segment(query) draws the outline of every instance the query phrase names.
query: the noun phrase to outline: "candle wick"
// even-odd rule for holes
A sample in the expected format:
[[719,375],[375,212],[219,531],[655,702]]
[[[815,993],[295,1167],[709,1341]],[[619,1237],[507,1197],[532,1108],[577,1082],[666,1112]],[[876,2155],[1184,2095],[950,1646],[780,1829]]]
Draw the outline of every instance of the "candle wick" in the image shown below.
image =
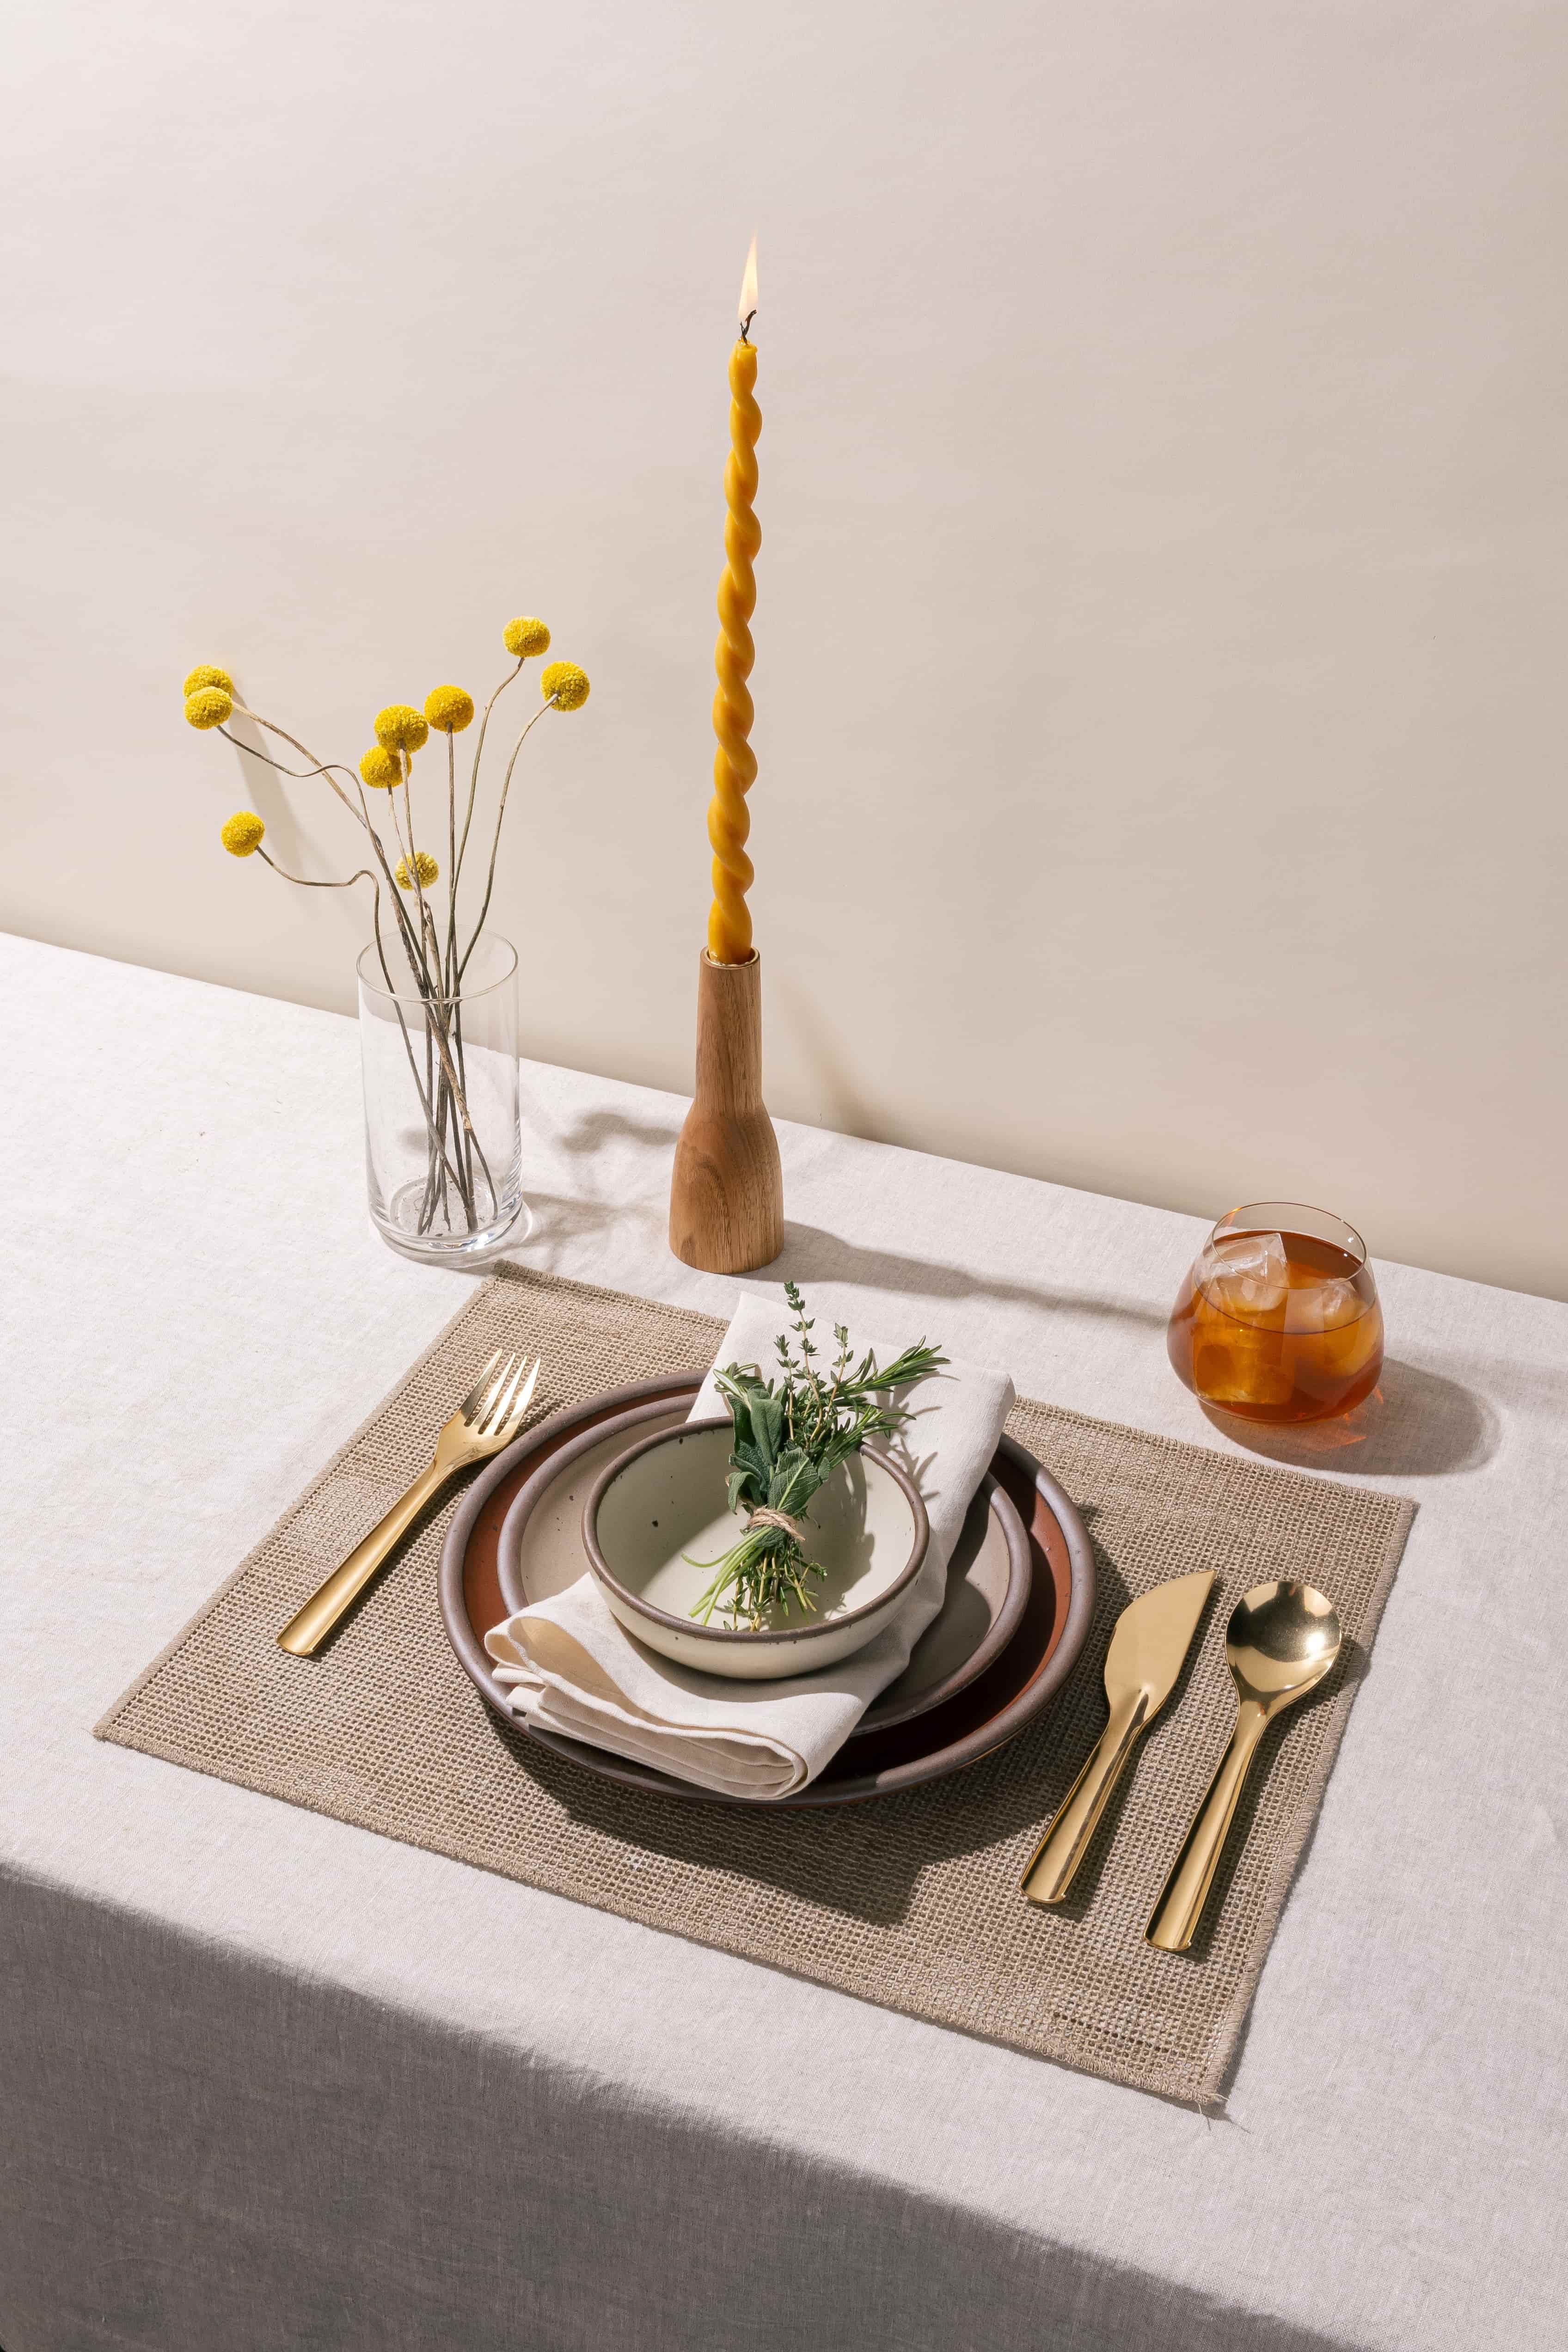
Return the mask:
[[749,329],[756,315],[756,311],[754,308],[750,313],[746,314],[741,323],[741,341],[744,344],[749,342]]

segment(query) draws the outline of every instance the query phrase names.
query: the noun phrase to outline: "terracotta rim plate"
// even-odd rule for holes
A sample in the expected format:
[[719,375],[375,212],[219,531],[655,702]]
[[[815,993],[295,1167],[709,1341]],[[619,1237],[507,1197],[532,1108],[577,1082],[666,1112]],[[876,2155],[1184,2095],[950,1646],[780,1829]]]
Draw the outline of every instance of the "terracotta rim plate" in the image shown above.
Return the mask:
[[[856,1737],[815,1783],[781,1803],[799,1809],[847,1802],[910,1787],[962,1769],[1006,1743],[1047,1708],[1075,1664],[1088,1631],[1095,1594],[1092,1550],[1079,1515],[1061,1488],[1022,1446],[1005,1435],[993,1460],[992,1474],[1026,1530],[1032,1571],[1015,1631],[984,1669],[942,1704]],[[638,1406],[668,1408],[693,1395],[702,1374],[690,1371],[638,1381],[561,1414],[523,1435],[483,1471],[465,1496],[446,1539],[439,1575],[439,1602],[453,1650],[488,1706],[511,1727],[602,1778],[685,1801],[735,1802],[617,1757],[526,1726],[505,1706],[483,1647],[483,1633],[510,1612],[500,1575],[502,1525],[522,1488],[573,1441]]]
[[[620,1391],[571,1415],[572,1432],[558,1443],[564,1422],[540,1424],[500,1457],[501,1479],[507,1493],[496,1555],[500,1615],[510,1614],[569,1580],[555,1573],[563,1553],[573,1578],[585,1566],[580,1540],[581,1491],[603,1465],[642,1433],[684,1424],[700,1384],[694,1373],[617,1412]],[[1022,1520],[1005,1489],[987,1472],[954,1549],[944,1608],[920,1641],[906,1672],[873,1703],[850,1738],[860,1739],[940,1706],[980,1676],[1007,1645],[1028,1607],[1035,1556]],[[453,1620],[447,1612],[449,1632],[466,1666],[491,1705],[497,1696],[482,1648],[471,1643],[474,1618]],[[972,1631],[966,1624],[977,1600],[990,1622]],[[578,1496],[563,1506],[563,1489],[574,1487]],[[470,1646],[481,1662],[477,1673]]]
[[[980,1488],[950,1565],[949,1588],[942,1610],[917,1645],[908,1669],[868,1709],[853,1739],[910,1718],[953,1696],[985,1670],[1010,1640],[1027,1606],[1034,1560],[1025,1527],[1010,1498],[988,1472]],[[568,1554],[574,1578],[587,1565],[578,1530],[583,1500],[563,1519],[559,1496],[563,1485],[581,1490],[609,1463],[652,1431],[684,1425],[700,1383],[692,1377],[679,1388],[587,1423],[532,1469],[523,1449],[516,1454],[517,1469],[525,1475],[505,1513],[499,1541],[498,1570],[503,1608],[508,1614],[560,1588],[546,1548]],[[994,1618],[965,1644],[965,1604],[987,1604],[982,1587],[970,1581],[968,1571],[983,1561],[994,1582],[999,1569],[1004,1583]]]

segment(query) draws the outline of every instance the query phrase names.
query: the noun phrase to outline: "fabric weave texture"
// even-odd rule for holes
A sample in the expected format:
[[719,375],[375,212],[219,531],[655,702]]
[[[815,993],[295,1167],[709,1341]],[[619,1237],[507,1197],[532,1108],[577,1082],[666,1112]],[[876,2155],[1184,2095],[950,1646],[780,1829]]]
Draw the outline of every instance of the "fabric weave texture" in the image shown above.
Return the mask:
[[[805,1812],[692,1803],[620,1789],[541,1748],[485,1709],[448,1646],[436,1601],[436,1570],[460,1486],[434,1509],[326,1651],[306,1663],[277,1649],[277,1629],[407,1485],[456,1400],[496,1346],[524,1346],[542,1354],[541,1416],[654,1372],[706,1369],[725,1327],[717,1318],[506,1266],[489,1280],[233,1575],[95,1727],[100,1737],[900,2011],[1145,2090],[1203,2105],[1218,2104],[1276,1924],[1316,1813],[1414,1512],[1410,1502],[1021,1400],[1007,1426],[1078,1501],[1096,1548],[1096,1610],[1080,1663],[1047,1714],[1005,1748],[942,1782],[856,1805]],[[1194,1951],[1162,1955],[1143,1941],[1149,1914],[1229,1732],[1236,1698],[1223,1654],[1223,1626],[1243,1591],[1272,1577],[1312,1581],[1334,1598],[1346,1635],[1338,1666],[1313,1697],[1279,1718],[1264,1741]],[[1023,1864],[1104,1723],[1101,1668],[1115,1620],[1130,1600],[1167,1578],[1207,1567],[1217,1581],[1182,1679],[1124,1777],[1066,1904],[1043,1911],[1018,1895]]]

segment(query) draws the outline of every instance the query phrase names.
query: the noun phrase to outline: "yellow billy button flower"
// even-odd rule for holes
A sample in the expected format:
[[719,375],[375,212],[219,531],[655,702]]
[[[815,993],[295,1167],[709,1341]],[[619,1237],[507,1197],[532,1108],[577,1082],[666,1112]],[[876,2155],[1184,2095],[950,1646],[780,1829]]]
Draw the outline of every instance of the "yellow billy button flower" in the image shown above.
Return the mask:
[[417,751],[426,741],[429,730],[426,718],[410,705],[391,705],[378,713],[374,724],[374,732],[379,745],[390,751]]
[[184,717],[193,728],[205,730],[218,727],[227,720],[233,709],[233,698],[230,692],[215,685],[206,685],[189,694],[184,704]]
[[183,695],[187,699],[203,688],[216,688],[234,697],[237,690],[230,676],[221,667],[210,665],[202,665],[193,669],[184,681]]
[[[439,868],[436,858],[423,851],[416,851],[415,861],[415,871],[419,887],[424,890],[429,888],[438,877]],[[407,891],[415,887],[415,877],[410,874],[407,858],[401,858],[395,871],[395,878],[399,888]]]
[[424,714],[431,728],[452,734],[466,728],[473,719],[475,707],[472,698],[461,688],[452,685],[445,685],[436,688],[426,698]]
[[397,753],[379,744],[368,749],[359,762],[359,772],[363,782],[372,788],[390,791],[403,780],[402,761]]
[[237,857],[247,857],[255,852],[261,844],[265,832],[264,821],[252,811],[240,811],[231,815],[221,827],[220,835],[223,845],[232,855]]
[[503,631],[503,642],[508,652],[518,658],[542,654],[548,649],[551,640],[550,629],[541,619],[531,616],[520,616],[510,621]]
[[579,709],[590,696],[590,682],[585,673],[577,666],[568,661],[558,661],[546,667],[541,675],[541,693],[547,702],[552,699],[559,709],[569,710]]

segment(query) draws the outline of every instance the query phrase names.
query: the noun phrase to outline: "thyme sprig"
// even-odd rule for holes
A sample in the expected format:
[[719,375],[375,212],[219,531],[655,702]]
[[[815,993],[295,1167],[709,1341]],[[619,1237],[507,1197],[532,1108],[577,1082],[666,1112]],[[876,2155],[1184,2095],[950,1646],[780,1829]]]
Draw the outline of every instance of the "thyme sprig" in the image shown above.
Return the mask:
[[716,1372],[716,1384],[729,1404],[733,1426],[728,1488],[730,1508],[748,1513],[745,1531],[720,1560],[691,1563],[718,1571],[689,1613],[706,1625],[721,1607],[731,1622],[758,1632],[795,1606],[811,1613],[816,1605],[807,1580],[827,1573],[808,1553],[803,1522],[807,1506],[838,1465],[873,1436],[895,1433],[910,1416],[891,1401],[891,1392],[933,1373],[949,1360],[923,1340],[881,1369],[869,1349],[856,1363],[846,1326],[834,1325],[835,1355],[826,1363],[811,1335],[816,1327],[796,1285],[786,1281],[784,1291],[793,1318],[794,1349],[789,1332],[777,1337],[778,1379],[766,1381],[757,1369],[731,1363]]

